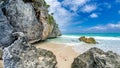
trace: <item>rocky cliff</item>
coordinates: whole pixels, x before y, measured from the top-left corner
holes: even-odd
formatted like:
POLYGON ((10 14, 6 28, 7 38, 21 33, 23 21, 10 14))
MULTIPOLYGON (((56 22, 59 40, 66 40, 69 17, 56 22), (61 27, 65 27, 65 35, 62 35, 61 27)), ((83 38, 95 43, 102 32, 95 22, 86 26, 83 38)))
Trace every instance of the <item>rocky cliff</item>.
POLYGON ((55 55, 51 52, 43 49, 37 49, 29 43, 34 43, 39 41, 41 40, 45 40, 48 38, 54 38, 60 36, 61 34, 57 24, 56 23, 52 15, 50 14, 48 14, 48 10, 49 4, 48 6, 44 0, 0 0, 0 59, 2 59, 3 58, 4 64, 4 68, 55 68, 57 63, 55 55), (1 55, 3 55, 3 57, 1 58, 1 55))
MULTIPOLYGON (((28 37, 29 41, 29 42, 33 43, 38 41, 41 40, 45 40, 50 37, 50 38, 52 37, 56 37, 60 35, 61 35, 60 31, 57 24, 56 23, 52 15, 50 14, 48 14, 48 10, 49 4, 48 6, 44 0, 0 0, 0 14, 2 14, 2 16, 0 18, 1 21, 0 22, 2 22, 5 24, 0 24, 0 26, 7 27, 9 27, 4 30, 9 31, 7 34, 9 34, 13 32, 22 32, 28 37), (4 19, 4 20, 1 19, 5 18, 4 19), (7 24, 6 26, 4 25, 7 24)), ((3 30, 1 27, 0 32, 3 30)))

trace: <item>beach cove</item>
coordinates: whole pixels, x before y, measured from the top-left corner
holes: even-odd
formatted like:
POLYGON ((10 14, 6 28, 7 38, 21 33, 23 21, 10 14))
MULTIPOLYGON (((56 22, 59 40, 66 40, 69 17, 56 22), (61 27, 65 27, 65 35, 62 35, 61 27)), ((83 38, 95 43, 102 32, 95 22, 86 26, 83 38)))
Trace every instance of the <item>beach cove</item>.
MULTIPOLYGON (((47 41, 40 42, 33 44, 31 45, 33 45, 37 48, 40 48, 48 50, 52 52, 53 52, 56 57, 57 61, 57 65, 55 65, 59 68, 71 68, 71 64, 72 64, 75 58, 81 54, 82 54, 86 51, 90 49, 90 48, 97 47, 104 50, 105 51, 109 51, 109 50, 114 52, 118 54, 120 54, 120 49, 119 45, 120 46, 119 42, 120 40, 119 36, 116 37, 112 36, 108 37, 100 36, 89 36, 85 35, 88 37, 92 37, 96 39, 99 44, 87 44, 78 40, 78 38, 82 35, 76 35, 78 36, 74 35, 63 35, 57 38, 51 39, 45 40, 47 41), (117 44, 113 46, 114 43, 115 43, 117 44)), ((0 63, 1 68, 3 67, 2 62, 1 60, 0 63)))

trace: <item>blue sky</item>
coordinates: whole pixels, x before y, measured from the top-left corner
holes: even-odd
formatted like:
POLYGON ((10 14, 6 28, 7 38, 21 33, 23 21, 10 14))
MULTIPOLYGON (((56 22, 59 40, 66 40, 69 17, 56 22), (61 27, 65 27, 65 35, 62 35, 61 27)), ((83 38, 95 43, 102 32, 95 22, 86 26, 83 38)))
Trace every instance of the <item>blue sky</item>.
POLYGON ((54 13, 54 15, 53 15, 56 21, 59 25, 60 28, 63 33, 120 33, 120 0, 44 0, 50 5, 49 12, 50 13, 54 13))

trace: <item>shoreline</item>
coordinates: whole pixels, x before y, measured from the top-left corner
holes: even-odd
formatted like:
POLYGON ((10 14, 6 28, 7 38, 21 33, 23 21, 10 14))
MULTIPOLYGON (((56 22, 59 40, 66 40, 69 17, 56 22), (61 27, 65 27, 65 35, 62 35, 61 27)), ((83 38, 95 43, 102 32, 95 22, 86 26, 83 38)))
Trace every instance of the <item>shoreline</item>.
MULTIPOLYGON (((72 46, 67 46, 63 44, 52 43, 48 42, 40 42, 38 43, 33 44, 36 48, 40 48, 48 50, 52 52, 54 52, 52 53, 56 56, 57 64, 57 66, 56 64, 57 68, 71 68, 71 64, 73 63, 74 59, 75 58, 79 55, 81 54, 76 52, 75 51, 72 46)), ((3 65, 3 60, 0 60, 0 68, 1 68, 5 67, 3 65)))
MULTIPOLYGON (((54 42, 50 42, 44 41, 46 42, 40 42, 33 44, 31 45, 33 45, 37 48, 40 48, 48 50, 52 52, 53 52, 53 53, 56 57, 57 63, 56 67, 59 68, 71 68, 71 66, 74 60, 74 58, 78 57, 81 53, 82 54, 94 46, 83 44, 79 45, 81 46, 76 46, 76 48, 73 46, 69 46, 65 44, 59 44, 54 42), (79 50, 76 49, 80 48, 79 49, 79 50)), ((3 68, 4 64, 3 66, 3 62, 4 61, 0 60, 0 68, 3 68)))
POLYGON ((74 58, 75 58, 79 55, 81 54, 76 52, 75 52, 73 48, 71 47, 73 46, 66 46, 63 44, 59 44, 47 42, 43 43, 45 42, 41 43, 34 44, 36 48, 40 48, 48 50, 53 52, 56 57, 57 63, 57 68, 71 68, 71 65, 74 60, 74 58))

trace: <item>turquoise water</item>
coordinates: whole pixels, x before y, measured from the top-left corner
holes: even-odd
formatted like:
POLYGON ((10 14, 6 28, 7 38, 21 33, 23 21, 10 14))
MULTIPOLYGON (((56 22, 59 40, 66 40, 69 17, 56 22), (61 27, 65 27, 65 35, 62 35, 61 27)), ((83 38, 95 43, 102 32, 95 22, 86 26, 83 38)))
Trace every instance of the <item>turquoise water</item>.
POLYGON ((120 33, 79 33, 75 34, 62 34, 65 35, 72 36, 70 35, 79 36, 96 36, 109 37, 120 37, 120 33))
POLYGON ((101 49, 105 51, 109 51, 110 50, 116 53, 120 54, 120 33, 89 33, 83 34, 84 33, 80 34, 63 34, 63 35, 59 37, 54 39, 50 39, 49 42, 52 42, 60 44, 65 44, 67 46, 73 46, 73 49, 77 52, 82 52, 80 51, 84 52, 93 47, 96 47, 101 49), (95 38, 98 43, 99 41, 99 44, 87 44, 78 40, 81 36, 91 37, 95 38))

